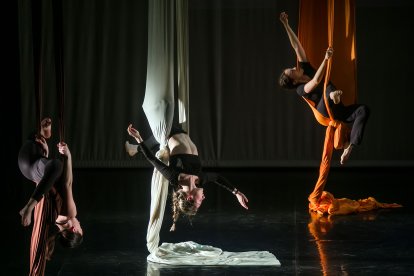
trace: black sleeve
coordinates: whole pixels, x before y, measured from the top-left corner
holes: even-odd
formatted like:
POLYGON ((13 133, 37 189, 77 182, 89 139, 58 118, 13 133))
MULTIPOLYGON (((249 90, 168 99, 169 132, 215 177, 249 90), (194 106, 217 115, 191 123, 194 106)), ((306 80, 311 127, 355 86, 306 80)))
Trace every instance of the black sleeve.
POLYGON ((138 146, 139 149, 143 154, 148 161, 162 174, 165 178, 169 180, 170 184, 174 186, 178 185, 178 177, 179 173, 172 168, 168 166, 161 161, 157 158, 155 156, 144 143, 139 143, 138 146))
POLYGON ((233 192, 235 189, 235 188, 227 179, 220 175, 216 173, 205 173, 203 177, 204 177, 202 183, 213 183, 233 193, 233 192))
POLYGON ((300 62, 300 67, 304 70, 304 74, 310 77, 311 78, 313 78, 316 73, 316 71, 309 62, 300 62))
MULTIPOLYGON (((300 62, 300 67, 304 70, 304 74, 310 77, 312 79, 316 72, 309 62, 300 62)), ((300 96, 305 96, 305 98, 307 94, 309 94, 304 91, 305 84, 300 84, 296 89, 297 94, 300 96)))

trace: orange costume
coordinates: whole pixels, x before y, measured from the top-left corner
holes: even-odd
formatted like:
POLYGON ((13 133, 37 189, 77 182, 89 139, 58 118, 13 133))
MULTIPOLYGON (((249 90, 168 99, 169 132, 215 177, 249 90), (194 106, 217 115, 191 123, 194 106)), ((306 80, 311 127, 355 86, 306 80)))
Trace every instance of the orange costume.
MULTIPOLYGON (((332 80, 345 91, 342 101, 347 104, 356 103, 356 52, 355 29, 355 0, 336 1, 334 7, 334 0, 321 1, 307 0, 301 0, 299 22, 298 36, 310 60, 319 60, 328 42, 330 47, 335 46, 335 62, 337 66, 332 71, 332 80), (321 31, 327 26, 328 33, 321 31), (334 31, 334 17, 335 19, 335 34, 334 31)), ((361 200, 353 200, 344 198, 336 199, 331 193, 324 191, 329 172, 333 149, 342 149, 349 141, 349 127, 341 121, 335 120, 329 107, 328 100, 324 91, 324 98, 329 117, 324 116, 315 108, 315 104, 308 99, 304 98, 311 108, 317 121, 322 125, 327 126, 318 180, 313 191, 308 197, 310 210, 323 214, 346 214, 371 210, 379 208, 393 208, 402 207, 402 205, 381 203, 371 197, 361 200)), ((328 59, 324 85, 325 90, 331 76, 332 59, 328 59)))

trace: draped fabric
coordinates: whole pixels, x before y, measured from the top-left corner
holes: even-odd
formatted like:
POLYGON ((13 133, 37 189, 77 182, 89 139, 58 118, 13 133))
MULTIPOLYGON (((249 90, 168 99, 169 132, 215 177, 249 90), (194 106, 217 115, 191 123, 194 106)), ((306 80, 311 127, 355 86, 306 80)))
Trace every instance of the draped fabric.
MULTIPOLYGON (((168 155, 167 142, 174 116, 174 109, 178 102, 179 122, 182 122, 185 129, 189 129, 188 118, 188 34, 187 20, 188 6, 187 0, 169 1, 165 0, 149 1, 148 37, 147 80, 144 101, 142 106, 155 139, 160 143, 160 149, 157 153, 157 157, 165 163, 168 163, 168 155), (177 87, 177 100, 175 100, 175 87, 177 87)), ((154 168, 151 183, 151 195, 150 218, 147 233, 147 249, 152 253, 157 251, 159 240, 159 233, 161 229, 168 192, 168 181, 154 168)))
POLYGON ((51 227, 53 227, 58 214, 62 207, 62 197, 57 193, 55 188, 51 188, 53 189, 44 196, 37 204, 34 209, 33 225, 30 248, 30 269, 29 276, 42 276, 45 274, 47 258, 47 243, 52 231, 51 227))
POLYGON ((40 276, 44 275, 46 266, 46 244, 47 242, 50 224, 48 220, 51 214, 51 205, 49 197, 45 195, 38 203, 35 207, 34 212, 34 217, 32 233, 31 237, 30 256, 30 269, 29 276, 40 276))
POLYGON ((190 132, 189 111, 189 62, 188 39, 188 0, 176 0, 176 7, 177 43, 177 53, 178 93, 178 120, 182 127, 185 131, 190 132))
MULTIPOLYGON (((174 112, 174 58, 173 54, 174 30, 174 10, 173 1, 163 0, 155 0, 149 2, 148 30, 148 45, 147 78, 143 108, 154 136, 160 144, 160 149, 156 156, 161 158, 166 156, 163 153, 167 150, 167 138, 171 128, 174 112)), ((159 234, 162 224, 168 191, 168 180, 163 177, 159 171, 154 168, 151 183, 151 195, 150 218, 147 231, 147 247, 150 253, 157 252, 159 241, 159 234)), ((169 161, 164 159, 165 162, 169 161)))
POLYGON ((330 0, 300 0, 299 12, 298 37, 304 48, 308 58, 313 64, 317 64, 323 60, 326 48, 331 45, 334 49, 334 54, 331 60, 333 64, 330 74, 330 80, 334 83, 336 87, 344 92, 341 98, 342 102, 346 105, 354 104, 357 99, 357 58, 356 49, 355 0, 334 1, 330 0))
MULTIPOLYGON (((30 270, 29 275, 34 276, 43 276, 45 272, 46 266, 47 240, 48 241, 50 229, 54 223, 57 216, 56 211, 56 195, 51 196, 51 192, 48 191, 38 203, 35 207, 33 217, 33 226, 31 238, 30 253, 30 270)), ((35 97, 36 122, 39 134, 40 132, 40 123, 43 118, 50 115, 44 114, 44 104, 43 102, 45 89, 43 84, 44 78, 44 63, 48 58, 46 50, 47 40, 43 33, 44 29, 43 15, 44 5, 41 1, 32 1, 31 6, 33 37, 33 46, 35 97)), ((56 76, 55 80, 57 96, 57 104, 59 115, 58 125, 59 129, 59 140, 64 141, 64 87, 63 70, 62 49, 63 45, 62 36, 62 9, 61 0, 55 0, 49 3, 51 8, 54 49, 54 60, 56 76)))
POLYGON ((397 208, 404 207, 400 204, 396 203, 385 203, 377 201, 374 197, 369 197, 364 199, 354 200, 346 198, 336 198, 330 193, 326 191, 322 191, 317 204, 309 204, 309 210, 318 213, 318 215, 345 215, 354 213, 365 212, 378 209, 386 209, 397 208))
POLYGON ((197 266, 201 265, 206 266, 210 265, 243 266, 279 266, 281 265, 278 259, 271 253, 267 251, 256 251, 234 252, 228 252, 212 246, 199 244, 191 241, 174 243, 163 243, 157 252, 149 255, 147 260, 151 262, 170 265, 188 265, 197 266))
MULTIPOLYGON (((328 60, 325 76, 324 87, 325 91, 331 76, 332 60, 335 58, 335 68, 341 68, 336 73, 335 78, 332 71, 332 81, 338 88, 343 90, 345 95, 350 95, 351 103, 354 103, 356 91, 355 65, 356 61, 355 56, 355 46, 354 31, 355 27, 354 16, 354 0, 338 1, 336 6, 334 0, 322 1, 316 1, 302 0, 300 3, 299 25, 298 36, 307 54, 308 58, 311 62, 317 62, 323 60, 323 56, 327 47, 334 47, 334 57, 328 60), (351 78, 345 78, 350 74, 355 77, 351 78), (337 50, 335 45, 340 45, 337 50)), ((309 196, 310 206, 317 205, 326 184, 329 173, 332 154, 335 143, 337 149, 342 149, 348 132, 347 128, 342 122, 336 121, 331 112, 327 100, 326 94, 324 91, 324 100, 329 114, 329 118, 324 117, 315 109, 314 104, 310 101, 305 99, 311 108, 317 121, 326 127, 325 139, 319 173, 319 177, 313 191, 309 196), (334 137, 338 138, 334 142, 334 137)))

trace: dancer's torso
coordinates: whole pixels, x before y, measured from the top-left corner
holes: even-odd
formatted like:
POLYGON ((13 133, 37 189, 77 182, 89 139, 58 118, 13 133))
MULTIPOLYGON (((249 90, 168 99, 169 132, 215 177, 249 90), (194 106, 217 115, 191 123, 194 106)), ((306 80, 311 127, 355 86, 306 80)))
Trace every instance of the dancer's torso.
POLYGON ((175 134, 169 138, 168 142, 168 146, 170 150, 170 155, 183 154, 187 154, 198 155, 197 147, 196 146, 192 141, 189 136, 185 133, 177 133, 179 134, 175 134))

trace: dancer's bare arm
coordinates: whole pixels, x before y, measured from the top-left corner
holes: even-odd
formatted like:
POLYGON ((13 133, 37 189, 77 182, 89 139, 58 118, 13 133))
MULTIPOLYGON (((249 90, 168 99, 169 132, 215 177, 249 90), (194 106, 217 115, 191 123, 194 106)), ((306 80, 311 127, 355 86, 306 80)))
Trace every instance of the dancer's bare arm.
POLYGON ((306 54, 296 34, 295 33, 291 28, 288 22, 288 15, 284 12, 282 12, 279 18, 283 25, 286 31, 293 49, 294 49, 299 62, 306 62, 308 61, 306 55, 306 54))
POLYGON ((304 89, 305 93, 309 93, 315 89, 321 81, 323 77, 325 72, 323 71, 325 70, 327 61, 332 57, 333 53, 333 48, 329 47, 326 51, 325 57, 323 61, 319 67, 313 78, 304 86, 304 89))
POLYGON ((67 157, 65 164, 63 184, 63 189, 64 193, 63 197, 62 215, 66 215, 69 219, 77 216, 77 210, 76 205, 74 201, 72 189, 73 180, 72 165, 72 160, 71 153, 66 143, 62 142, 58 144, 59 152, 63 155, 67 157))

